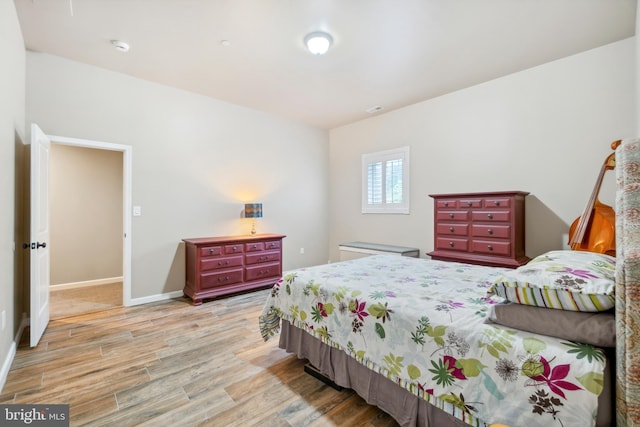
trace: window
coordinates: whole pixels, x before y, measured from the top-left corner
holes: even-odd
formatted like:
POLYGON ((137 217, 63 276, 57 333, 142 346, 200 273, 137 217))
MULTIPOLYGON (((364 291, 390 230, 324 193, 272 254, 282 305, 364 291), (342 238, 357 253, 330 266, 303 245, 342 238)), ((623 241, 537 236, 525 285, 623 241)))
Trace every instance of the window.
POLYGON ((409 146, 401 148, 362 155, 362 213, 392 213, 409 214, 409 146))

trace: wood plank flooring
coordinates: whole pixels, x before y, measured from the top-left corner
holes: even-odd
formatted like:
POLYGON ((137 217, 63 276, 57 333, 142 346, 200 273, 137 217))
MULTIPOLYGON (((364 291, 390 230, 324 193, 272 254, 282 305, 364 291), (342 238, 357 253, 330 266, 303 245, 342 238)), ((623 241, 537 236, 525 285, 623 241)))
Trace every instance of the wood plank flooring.
POLYGON ((106 284, 78 287, 76 288, 58 289, 54 286, 51 287, 50 298, 50 317, 53 319, 60 317, 70 316, 109 309, 122 306, 122 282, 115 282, 106 284))
POLYGON ((71 426, 244 426, 253 425, 283 427, 310 426, 398 426, 391 417, 375 407, 368 405, 351 390, 337 391, 302 371, 304 362, 278 348, 276 338, 263 343, 258 328, 258 318, 269 291, 265 290, 207 302, 193 307, 188 300, 181 298, 128 308, 122 307, 52 320, 37 348, 30 349, 26 330, 0 397, 0 403, 70 404, 71 426))

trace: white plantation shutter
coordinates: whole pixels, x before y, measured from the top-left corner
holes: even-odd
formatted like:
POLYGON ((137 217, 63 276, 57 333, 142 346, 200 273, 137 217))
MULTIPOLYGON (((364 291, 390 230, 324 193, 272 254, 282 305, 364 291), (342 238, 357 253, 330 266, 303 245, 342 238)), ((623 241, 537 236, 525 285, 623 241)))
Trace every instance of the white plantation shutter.
POLYGON ((373 205, 382 203, 382 162, 376 162, 374 163, 369 163, 367 166, 367 203, 373 205))
POLYGON ((403 188, 403 158, 390 160, 386 161, 386 204, 393 204, 402 203, 403 199, 402 186, 403 188))
POLYGON ((396 213, 409 214, 409 146, 396 149, 362 155, 362 213, 396 213))

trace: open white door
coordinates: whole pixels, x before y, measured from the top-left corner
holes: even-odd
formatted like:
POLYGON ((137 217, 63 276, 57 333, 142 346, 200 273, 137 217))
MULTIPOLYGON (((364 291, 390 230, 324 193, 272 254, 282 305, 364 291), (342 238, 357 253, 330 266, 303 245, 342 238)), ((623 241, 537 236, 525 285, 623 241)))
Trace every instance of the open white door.
POLYGON ((31 133, 30 207, 31 211, 30 228, 31 243, 30 270, 30 347, 36 347, 49 322, 49 286, 50 282, 49 221, 49 160, 51 143, 49 139, 36 124, 31 124, 31 133))

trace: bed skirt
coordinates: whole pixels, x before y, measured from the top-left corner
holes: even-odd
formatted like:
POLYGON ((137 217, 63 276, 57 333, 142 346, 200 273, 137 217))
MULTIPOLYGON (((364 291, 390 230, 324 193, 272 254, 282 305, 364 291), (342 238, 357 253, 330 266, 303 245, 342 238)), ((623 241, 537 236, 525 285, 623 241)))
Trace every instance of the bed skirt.
MULTIPOLYGON (((416 426, 427 427, 469 427, 469 425, 423 400, 381 375, 365 367, 339 349, 329 346, 302 330, 293 326, 287 320, 281 320, 281 326, 279 346, 288 352, 296 354, 299 359, 306 359, 316 368, 339 386, 352 389, 368 403, 378 407, 393 417, 401 426, 412 427, 416 426)), ((599 409, 596 427, 606 427, 614 425, 613 414, 610 363, 606 363, 604 389, 599 398, 599 409)))

